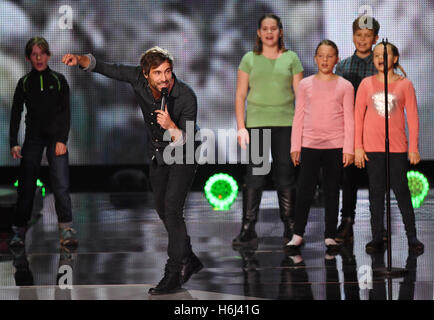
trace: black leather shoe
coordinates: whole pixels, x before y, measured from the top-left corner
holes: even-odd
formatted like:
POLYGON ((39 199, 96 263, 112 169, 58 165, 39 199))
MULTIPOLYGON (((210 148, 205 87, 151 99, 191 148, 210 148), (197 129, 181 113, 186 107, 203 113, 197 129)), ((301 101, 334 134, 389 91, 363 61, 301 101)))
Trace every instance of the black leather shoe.
POLYGON ((187 282, 193 274, 198 273, 203 267, 203 265, 196 255, 193 254, 193 256, 185 259, 181 271, 181 283, 183 284, 187 282))
POLYGON ((181 276, 180 272, 171 272, 166 270, 164 276, 160 281, 157 286, 149 289, 148 293, 152 295, 172 294, 177 292, 180 291, 181 287, 181 276))
POLYGON ((376 253, 380 253, 385 251, 384 243, 381 238, 381 241, 377 241, 373 240, 366 244, 365 249, 366 249, 366 253, 371 254, 376 253))

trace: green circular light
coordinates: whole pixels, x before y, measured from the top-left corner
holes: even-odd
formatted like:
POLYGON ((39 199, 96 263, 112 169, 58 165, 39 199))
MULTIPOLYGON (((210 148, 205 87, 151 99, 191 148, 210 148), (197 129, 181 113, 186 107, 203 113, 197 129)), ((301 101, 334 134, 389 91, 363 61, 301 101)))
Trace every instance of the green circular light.
POLYGON ((234 178, 227 174, 223 173, 218 173, 210 177, 207 181, 204 188, 205 197, 213 208, 216 210, 229 210, 230 207, 236 199, 238 194, 238 185, 234 178))
POLYGON ((408 171, 407 174, 408 184, 411 195, 412 204, 414 208, 419 208, 423 203, 427 195, 429 190, 429 186, 428 179, 421 173, 417 171, 408 171))

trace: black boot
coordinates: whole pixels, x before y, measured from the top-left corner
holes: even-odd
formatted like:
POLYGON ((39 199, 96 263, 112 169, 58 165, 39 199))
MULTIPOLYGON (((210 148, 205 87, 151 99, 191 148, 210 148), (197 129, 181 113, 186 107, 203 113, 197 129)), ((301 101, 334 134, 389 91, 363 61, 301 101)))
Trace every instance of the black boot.
POLYGON ((280 217, 284 225, 284 231, 283 238, 284 244, 288 243, 292 238, 294 230, 294 199, 295 189, 285 189, 277 191, 279 204, 280 217))
POLYGON ((354 220, 350 217, 342 217, 341 222, 337 230, 335 241, 339 243, 347 242, 350 243, 353 241, 353 228, 354 220))
POLYGON ((181 288, 181 273, 179 272, 169 271, 167 267, 166 265, 164 277, 161 279, 157 286, 149 289, 148 293, 152 295, 156 295, 169 294, 178 292, 181 288))
POLYGON ((248 188, 243 190, 243 214, 241 230, 238 236, 233 240, 232 245, 235 246, 247 246, 256 247, 258 244, 258 238, 255 230, 255 226, 257 219, 260 204, 262 195, 262 189, 254 189, 248 188))
POLYGON ((408 242, 408 249, 410 253, 421 254, 424 252, 424 244, 417 239, 414 213, 412 212, 408 212, 407 215, 402 214, 408 242))

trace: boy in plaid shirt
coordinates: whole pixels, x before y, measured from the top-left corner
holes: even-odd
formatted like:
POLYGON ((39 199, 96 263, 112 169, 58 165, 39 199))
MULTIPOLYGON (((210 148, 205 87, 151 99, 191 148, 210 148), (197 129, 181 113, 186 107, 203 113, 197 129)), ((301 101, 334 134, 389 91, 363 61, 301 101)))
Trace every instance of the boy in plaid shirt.
MULTIPOLYGON (((352 83, 355 91, 354 97, 356 97, 357 91, 361 81, 366 77, 371 76, 377 73, 376 69, 373 62, 373 54, 372 47, 377 42, 380 26, 378 22, 375 18, 368 16, 359 16, 353 23, 353 42, 356 49, 353 55, 339 62, 336 67, 335 73, 343 77, 352 83)), ((353 228, 357 198, 357 194, 358 186, 366 175, 366 169, 361 170, 352 165, 344 168, 343 183, 343 197, 341 215, 341 223, 337 230, 337 234, 335 240, 338 242, 353 241, 353 228)))

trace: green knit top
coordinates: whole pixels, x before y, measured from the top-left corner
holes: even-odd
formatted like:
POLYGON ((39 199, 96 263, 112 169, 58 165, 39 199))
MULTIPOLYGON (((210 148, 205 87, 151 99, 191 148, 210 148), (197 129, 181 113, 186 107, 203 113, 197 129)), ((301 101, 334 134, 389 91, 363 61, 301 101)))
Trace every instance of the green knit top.
POLYGON ((249 74, 249 92, 247 98, 247 105, 246 128, 258 127, 292 126, 294 111, 294 94, 292 88, 292 77, 297 74, 303 71, 302 65, 296 53, 292 51, 288 50, 275 59, 269 59, 262 55, 258 55, 251 51, 245 54, 240 62, 239 69, 249 74))

